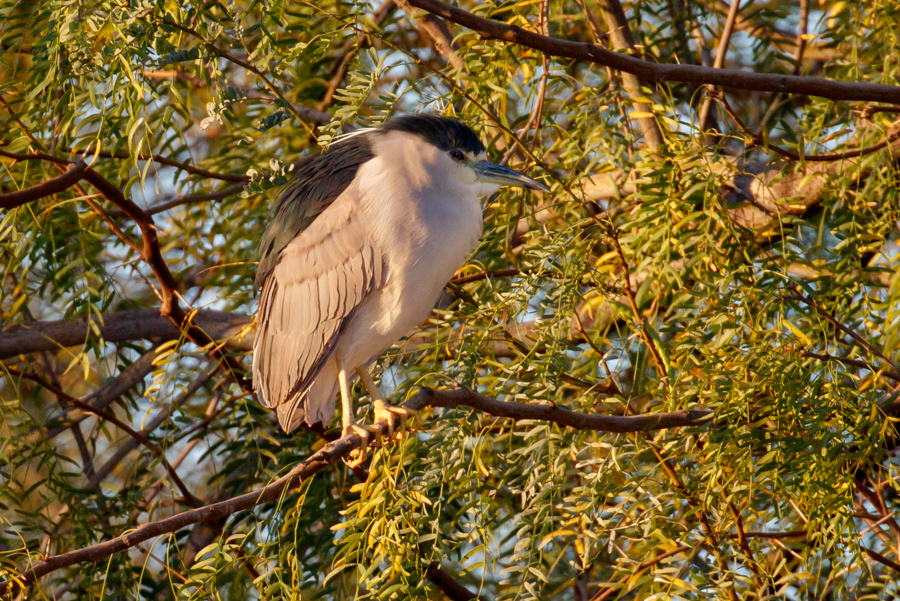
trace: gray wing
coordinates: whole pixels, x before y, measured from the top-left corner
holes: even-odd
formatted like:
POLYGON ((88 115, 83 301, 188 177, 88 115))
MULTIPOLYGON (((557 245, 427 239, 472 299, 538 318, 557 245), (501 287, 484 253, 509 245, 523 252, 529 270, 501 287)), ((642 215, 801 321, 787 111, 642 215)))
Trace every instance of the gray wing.
POLYGON ((270 221, 261 239, 259 250, 259 264, 255 281, 255 288, 259 288, 280 260, 281 252, 345 191, 354 179, 360 166, 374 157, 367 134, 363 133, 335 143, 331 151, 307 158, 296 164, 297 174, 285 187, 277 201, 270 221))
POLYGON ((384 273, 382 256, 369 240, 351 197, 353 187, 318 216, 311 227, 307 228, 281 251, 262 287, 257 334, 254 345, 253 384, 260 399, 267 407, 276 408, 282 426, 289 431, 305 418, 308 423, 320 411, 318 407, 307 407, 307 392, 333 351, 342 329, 355 310, 368 294, 382 286, 384 273))

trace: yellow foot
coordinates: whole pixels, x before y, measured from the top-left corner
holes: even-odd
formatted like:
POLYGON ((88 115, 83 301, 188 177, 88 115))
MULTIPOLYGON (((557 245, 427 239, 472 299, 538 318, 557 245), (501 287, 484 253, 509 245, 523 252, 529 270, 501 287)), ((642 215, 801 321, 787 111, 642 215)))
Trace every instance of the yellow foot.
POLYGON ((395 430, 398 436, 398 440, 402 438, 402 434, 407 430, 407 421, 413 418, 419 418, 419 412, 400 406, 395 406, 382 402, 376 401, 374 408, 375 419, 376 423, 382 421, 386 423, 388 430, 387 434, 390 439, 394 438, 395 430), (399 418, 399 427, 395 427, 395 419, 399 418))
POLYGON ((367 457, 366 448, 367 448, 370 434, 369 430, 356 424, 351 424, 344 427, 342 431, 342 437, 349 436, 355 434, 361 438, 361 445, 358 449, 354 449, 344 461, 347 466, 351 468, 357 467, 364 463, 367 457))

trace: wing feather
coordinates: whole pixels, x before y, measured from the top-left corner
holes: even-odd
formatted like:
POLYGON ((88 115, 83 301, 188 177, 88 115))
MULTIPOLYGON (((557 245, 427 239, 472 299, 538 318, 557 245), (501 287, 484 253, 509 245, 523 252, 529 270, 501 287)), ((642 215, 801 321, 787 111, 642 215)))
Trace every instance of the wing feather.
MULTIPOLYGON (((326 419, 331 416, 320 406, 310 407, 308 393, 333 351, 341 330, 368 294, 382 286, 382 257, 367 237, 359 215, 353 212, 352 185, 349 190, 318 216, 314 223, 285 247, 262 285, 258 329, 254 346, 253 383, 261 401, 268 407, 276 408, 282 426, 289 431, 304 421, 326 419)), ((330 389, 324 382, 321 390, 330 389)))

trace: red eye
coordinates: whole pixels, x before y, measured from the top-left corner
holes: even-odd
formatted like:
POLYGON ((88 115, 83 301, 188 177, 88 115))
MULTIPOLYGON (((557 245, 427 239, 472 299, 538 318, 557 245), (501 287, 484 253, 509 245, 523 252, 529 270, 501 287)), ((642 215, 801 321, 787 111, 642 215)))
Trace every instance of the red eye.
POLYGON ((451 158, 455 161, 459 162, 465 160, 465 154, 461 150, 455 149, 449 152, 451 158))

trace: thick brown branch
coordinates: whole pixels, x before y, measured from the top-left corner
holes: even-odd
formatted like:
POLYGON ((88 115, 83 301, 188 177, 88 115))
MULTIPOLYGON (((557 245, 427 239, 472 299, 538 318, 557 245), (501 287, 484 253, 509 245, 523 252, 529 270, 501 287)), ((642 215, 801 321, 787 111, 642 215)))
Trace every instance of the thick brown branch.
POLYGON ((603 415, 579 413, 553 404, 530 404, 501 401, 489 398, 465 388, 438 391, 424 387, 416 396, 407 403, 408 407, 418 410, 427 407, 441 407, 468 406, 479 411, 498 417, 504 417, 516 420, 531 420, 548 421, 579 430, 592 430, 612 433, 643 432, 671 428, 701 426, 713 412, 705 410, 687 410, 664 413, 624 416, 603 415))
MULTIPOLYGON (((143 339, 171 340, 181 336, 181 331, 169 319, 163 316, 155 309, 140 309, 107 313, 102 316, 102 323, 82 317, 74 320, 60 320, 34 323, 28 326, 13 326, 0 333, 0 359, 22 354, 44 351, 56 351, 62 348, 84 344, 87 335, 91 335, 95 327, 99 330, 99 334, 106 342, 119 342, 143 339)), ((210 338, 216 341, 230 340, 229 348, 246 351, 252 347, 252 337, 248 340, 231 340, 252 323, 251 316, 203 309, 196 312, 193 317, 194 325, 208 334, 210 338)))
POLYGON ((896 572, 900 573, 900 564, 869 548, 863 546, 861 548, 869 557, 878 562, 895 570, 896 572))
POLYGON ((444 56, 453 68, 460 69, 464 68, 464 63, 458 54, 452 40, 452 36, 443 20, 431 14, 417 14, 406 0, 395 0, 396 4, 404 9, 409 15, 414 25, 419 32, 430 40, 435 51, 444 56))
POLYGON ((83 176, 88 166, 82 161, 72 162, 61 175, 26 189, 0 195, 0 209, 12 209, 33 201, 64 191, 77 183, 83 176))
POLYGON ((160 284, 161 302, 160 313, 164 316, 169 317, 177 326, 183 326, 186 317, 179 306, 175 292, 178 288, 178 284, 164 260, 159 243, 156 228, 151 216, 131 200, 126 197, 121 191, 93 169, 87 169, 83 178, 93 185, 106 199, 112 203, 138 226, 142 234, 143 246, 141 252, 141 259, 149 265, 160 284))
POLYGON ((649 82, 675 82, 728 87, 734 89, 807 95, 837 100, 873 101, 900 104, 900 86, 855 82, 840 82, 817 77, 756 73, 731 69, 717 69, 691 65, 656 64, 600 47, 590 43, 576 42, 540 35, 517 26, 483 18, 438 0, 407 0, 411 4, 477 32, 485 39, 495 39, 528 47, 555 56, 590 62, 633 74, 649 82))
POLYGON ((473 592, 452 578, 447 572, 441 569, 437 563, 429 565, 425 572, 426 577, 442 591, 446 597, 452 601, 479 601, 484 599, 473 592))
MULTIPOLYGON (((652 105, 637 99, 644 97, 641 88, 641 83, 635 75, 626 71, 622 75, 622 83, 628 96, 632 101, 632 105, 636 114, 647 113, 637 119, 646 144, 649 149, 655 152, 659 151, 663 144, 663 137, 655 118, 652 114, 652 105)), ((609 38, 614 49, 618 52, 626 51, 633 52, 634 46, 633 37, 623 8, 618 0, 599 0, 599 5, 607 23, 609 38)))

